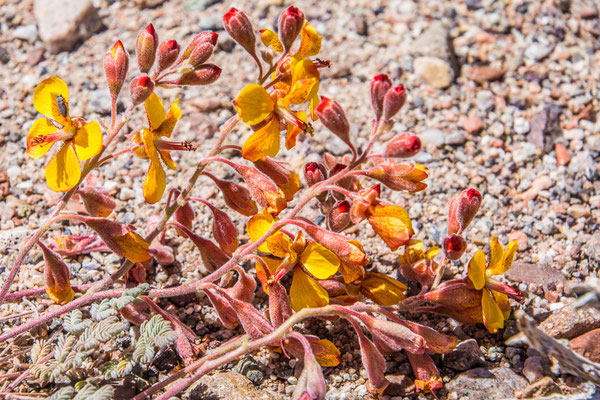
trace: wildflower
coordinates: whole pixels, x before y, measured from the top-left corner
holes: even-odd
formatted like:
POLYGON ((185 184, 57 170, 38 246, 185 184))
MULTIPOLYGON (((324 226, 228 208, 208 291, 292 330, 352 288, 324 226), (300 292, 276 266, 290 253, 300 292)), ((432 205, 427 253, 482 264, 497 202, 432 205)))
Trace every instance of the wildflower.
POLYGON ((404 254, 399 255, 400 269, 401 274, 407 279, 419 282, 422 286, 424 290, 432 284, 435 277, 438 265, 433 259, 441 250, 437 247, 433 247, 425 251, 423 242, 411 238, 411 240, 405 244, 404 254))
POLYGON ((491 242, 490 259, 486 268, 485 255, 482 250, 477 251, 469 263, 468 270, 468 277, 475 290, 482 290, 481 306, 482 310, 483 322, 490 333, 494 333, 499 329, 504 328, 504 321, 510 316, 510 309, 507 294, 519 299, 519 293, 507 285, 501 283, 493 279, 492 276, 502 274, 509 270, 515 254, 518 249, 518 245, 516 240, 510 242, 505 252, 497 238, 493 236, 491 242))
POLYGON ((393 252, 399 247, 407 243, 414 234, 411 221, 406 210, 400 206, 390 205, 383 205, 371 205, 368 209, 366 214, 369 222, 375 231, 390 248, 393 252))
POLYGON ((166 187, 166 177, 162 164, 164 164, 171 169, 175 170, 176 166, 169 153, 170 150, 193 150, 193 147, 188 143, 174 142, 162 139, 164 137, 169 138, 181 114, 177 99, 172 103, 169 112, 165 115, 165 110, 162 102, 156 94, 152 93, 145 102, 145 106, 150 128, 144 128, 134 136, 134 141, 141 146, 134 148, 134 153, 139 157, 145 159, 150 159, 150 166, 145 181, 143 191, 144 197, 148 203, 152 204, 158 202, 162 196, 166 187))
MULTIPOLYGON (((302 232, 298 233, 293 241, 283 233, 277 232, 269 237, 259 248, 261 252, 266 253, 279 259, 279 265, 275 265, 270 273, 275 275, 275 279, 279 279, 293 267, 293 278, 290 290, 290 297, 292 308, 296 311, 305 308, 311 308, 323 306, 329 304, 329 297, 326 290, 320 286, 316 279, 327 279, 338 271, 340 261, 334 253, 317 242, 307 242, 302 232)), ((255 242, 263 236, 275 221, 270 214, 265 212, 254 216, 248 221, 247 230, 250 239, 255 242)))
POLYGON ((100 152, 102 145, 102 132, 97 121, 86 123, 83 118, 71 118, 69 114, 68 89, 64 81, 57 77, 50 77, 39 84, 34 91, 34 107, 47 118, 37 119, 31 127, 27 136, 27 153, 33 158, 39 158, 46 154, 53 144, 60 141, 65 143, 54 156, 46 168, 45 175, 48 185, 55 191, 65 192, 71 189, 79 182, 81 175, 79 160, 88 160, 100 152), (56 125, 61 125, 58 129, 56 125))
POLYGON ((69 279, 70 277, 70 273, 67 266, 60 256, 48 248, 43 243, 38 241, 38 244, 42 250, 45 263, 44 270, 45 289, 50 298, 57 304, 65 304, 71 301, 74 296, 74 292, 70 285, 69 279))

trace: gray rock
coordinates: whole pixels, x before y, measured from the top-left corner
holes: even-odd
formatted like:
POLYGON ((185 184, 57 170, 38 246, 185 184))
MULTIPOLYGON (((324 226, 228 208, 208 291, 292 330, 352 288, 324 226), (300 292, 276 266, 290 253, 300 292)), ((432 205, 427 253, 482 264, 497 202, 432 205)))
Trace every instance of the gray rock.
POLYGON ((526 118, 520 117, 516 118, 513 124, 513 129, 517 134, 521 134, 523 135, 529 132, 530 130, 530 125, 526 118))
POLYGON ((41 38, 47 45, 49 50, 54 53, 73 49, 78 42, 85 40, 99 30, 102 26, 102 22, 95 8, 90 0, 57 0, 53 1, 41 0, 35 0, 34 5, 34 13, 39 29, 39 34, 41 38))
POLYGON ((10 54, 6 48, 2 47, 0 47, 0 63, 5 64, 7 64, 10 60, 10 54))
POLYGON ((420 134, 419 133, 419 137, 423 146, 428 145, 436 147, 439 147, 443 145, 445 141, 444 137, 444 133, 440 130, 436 129, 427 129, 420 134))
POLYGON ((522 162, 527 161, 534 157, 537 149, 536 146, 530 143, 516 143, 511 155, 512 155, 513 162, 518 163, 522 162))
POLYGON ((596 263, 600 263, 600 233, 594 233, 589 240, 584 243, 581 248, 583 254, 590 258, 590 261, 594 261, 596 263))
POLYGON ((458 344, 456 348, 451 353, 444 355, 444 364, 448 367, 460 371, 467 371, 475 366, 480 365, 484 362, 483 355, 475 339, 469 339, 458 344))
POLYGON ((415 56, 419 56, 414 61, 414 71, 418 77, 433 87, 442 89, 450 86, 455 78, 458 67, 458 63, 456 57, 448 31, 444 25, 440 22, 434 22, 416 39, 411 47, 415 56))
POLYGON ((555 311, 545 320, 538 327, 547 334, 555 338, 562 338, 571 339, 594 329, 600 328, 600 311, 592 308, 584 308, 576 310, 569 307, 564 307, 555 311))
POLYGON ((571 4, 571 13, 575 16, 581 18, 596 18, 598 15, 598 10, 596 2, 593 0, 573 0, 571 4))
POLYGON ((531 356, 525 360, 523 368, 522 373, 527 379, 531 383, 532 383, 540 379, 544 376, 544 371, 542 363, 542 358, 539 356, 531 356))
POLYGON ((449 145, 455 146, 459 146, 464 144, 466 141, 466 137, 464 133, 460 132, 453 132, 455 133, 448 134, 445 138, 445 143, 449 145))
POLYGON ((546 40, 541 41, 543 42, 534 42, 529 45, 526 49, 524 53, 525 57, 534 61, 540 61, 545 58, 553 51, 554 47, 551 43, 546 40))
POLYGON ((211 6, 219 2, 219 0, 188 0, 186 1, 185 1, 183 6, 186 11, 203 11, 210 7, 211 6))
POLYGON ((450 397, 453 392, 459 397, 465 397, 471 400, 502 399, 514 397, 514 392, 522 389, 527 386, 527 380, 509 368, 500 367, 489 370, 485 368, 477 368, 461 373, 446 385, 450 397))
POLYGON ((13 32, 13 37, 33 43, 37 39, 38 35, 38 29, 36 25, 27 25, 23 26, 18 26, 13 32))
POLYGON ((545 153, 549 152, 553 149, 555 139, 561 135, 562 131, 559 120, 561 112, 561 107, 554 104, 546 104, 543 110, 531 118, 531 129, 527 137, 529 142, 534 144, 545 153))
POLYGON ((479 110, 487 112, 492 110, 494 107, 494 100, 495 96, 491 91, 487 90, 482 90, 477 93, 476 102, 476 106, 479 110))
POLYGON ((414 67, 416 75, 422 80, 435 88, 442 89, 449 87, 452 83, 454 79, 454 71, 448 62, 436 57, 420 57, 414 60, 414 67))
POLYGON ((539 285, 544 287, 545 290, 554 289, 560 284, 565 282, 565 278, 563 274, 560 270, 544 264, 532 264, 516 262, 511 267, 505 274, 506 278, 513 282, 539 285))

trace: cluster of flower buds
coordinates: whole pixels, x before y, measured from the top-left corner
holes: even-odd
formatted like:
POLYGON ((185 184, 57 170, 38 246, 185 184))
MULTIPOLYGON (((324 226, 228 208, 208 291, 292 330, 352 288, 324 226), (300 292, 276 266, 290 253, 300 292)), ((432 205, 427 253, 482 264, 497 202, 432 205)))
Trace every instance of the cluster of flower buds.
POLYGON ((444 239, 443 244, 444 253, 449 260, 458 260, 464 253, 468 244, 461 235, 474 218, 480 206, 482 197, 476 189, 470 188, 462 191, 458 197, 454 198, 450 204, 448 218, 448 236, 444 239))
POLYGON ((393 86, 389 76, 385 74, 375 75, 371 83, 371 102, 375 117, 376 123, 382 122, 386 126, 391 128, 389 121, 397 114, 406 102, 407 93, 403 85, 399 85, 393 86))

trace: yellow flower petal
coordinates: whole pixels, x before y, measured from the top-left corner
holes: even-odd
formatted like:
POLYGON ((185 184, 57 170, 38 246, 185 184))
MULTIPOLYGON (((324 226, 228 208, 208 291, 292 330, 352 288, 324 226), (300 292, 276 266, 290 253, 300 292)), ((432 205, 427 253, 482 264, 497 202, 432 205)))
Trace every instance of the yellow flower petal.
POLYGON ((485 262, 485 254, 482 250, 478 250, 470 261, 468 268, 468 276, 474 286, 475 290, 480 290, 484 287, 485 283, 485 271, 486 267, 485 262))
POLYGON ((387 306, 395 305, 396 304, 405 298, 404 293, 407 288, 404 284, 386 275, 377 273, 367 273, 365 280, 361 284, 361 292, 376 303, 380 305, 387 306))
POLYGON ((181 111, 179 105, 178 106, 179 99, 176 99, 171 105, 169 112, 167 115, 154 132, 155 136, 159 136, 170 137, 178 120, 181 118, 181 111))
POLYGON ((143 189, 144 198, 149 204, 153 204, 159 201, 166 187, 166 178, 165 173, 162 167, 156 147, 154 146, 152 133, 148 130, 144 128, 143 136, 143 140, 147 155, 150 159, 150 166, 145 181, 143 189))
POLYGON ((329 304, 329 297, 327 291, 319 285, 317 281, 306 274, 299 268, 295 268, 293 278, 289 293, 292 308, 296 311, 299 311, 304 308, 313 308, 322 307, 329 304))
POLYGON ((65 144, 56 154, 52 159, 46 168, 45 172, 45 176, 48 184, 51 189, 56 191, 65 192, 74 187, 79 181, 81 176, 80 165, 74 150, 70 144, 65 144))
POLYGON ((29 131, 26 139, 27 147, 27 154, 35 159, 39 158, 46 154, 51 147, 56 141, 50 138, 49 136, 57 131, 57 128, 53 125, 45 118, 39 118, 34 122, 29 131))
POLYGON ((510 305, 508 297, 506 294, 492 290, 492 294, 494 298, 494 299, 500 308, 506 321, 509 318, 510 314, 510 305))
POLYGON ((291 202, 294 198, 295 193, 297 193, 301 186, 301 184, 298 175, 294 171, 290 171, 290 176, 287 183, 280 185, 278 185, 283 192, 287 201, 291 202))
MULTIPOLYGON (((268 230, 274 222, 274 218, 270 213, 263 211, 262 213, 252 216, 247 223, 246 227, 247 233, 251 241, 255 242, 261 238, 268 230)), ((264 253, 270 253, 267 243, 263 243, 258 249, 260 251, 264 253)))
POLYGON ((165 119, 165 111, 164 106, 160 98, 153 92, 148 98, 145 102, 145 106, 147 117, 149 122, 150 130, 156 130, 165 119))
POLYGON ((275 157, 279 151, 280 147, 279 119, 273 117, 266 125, 255 132, 244 142, 242 149, 242 156, 252 162, 254 162, 265 156, 275 157))
POLYGON ((399 206, 376 205, 378 206, 370 206, 367 215, 368 220, 374 230, 384 241, 390 248, 393 251, 408 242, 414 233, 410 219, 406 210, 399 206))
POLYGON ((87 160, 99 153, 102 146, 102 134, 99 123, 94 121, 84 125, 84 126, 78 129, 73 139, 77 155, 80 160, 87 160))
POLYGON ((502 246, 498 240, 496 236, 492 236, 490 246, 490 260, 488 266, 488 273, 491 275, 498 275, 503 273, 503 267, 502 263, 504 256, 504 251, 502 246))
POLYGON ((275 104, 264 87, 258 84, 249 84, 241 91, 234 103, 239 116, 242 121, 250 125, 258 124, 264 120, 273 112, 275 104))
POLYGON ((287 236, 280 232, 278 232, 270 236, 266 241, 267 247, 269 252, 275 256, 280 258, 284 258, 288 255, 292 256, 291 257, 290 262, 295 262, 297 257, 295 253, 290 249, 290 240, 287 236))
POLYGON ((503 273, 507 272, 510 268, 512 264, 515 254, 518 250, 518 243, 516 240, 512 240, 514 241, 509 242, 507 246, 506 252, 504 253, 503 266, 503 273))
POLYGON ((279 53, 283 53, 283 46, 280 41, 277 34, 273 31, 269 29, 260 29, 260 37, 263 44, 267 47, 271 47, 275 51, 279 53))
POLYGON ((66 83, 57 77, 51 77, 39 83, 35 90, 33 99, 34 107, 43 115, 54 120, 63 125, 67 125, 69 123, 68 104, 68 89, 66 83))
POLYGON ((165 150, 158 150, 158 152, 162 161, 164 162, 167 167, 173 170, 176 170, 176 165, 172 159, 170 155, 170 152, 165 150))
POLYGON ((148 251, 149 245, 140 235, 134 232, 129 232, 124 235, 119 237, 112 237, 112 240, 118 244, 123 249, 123 257, 133 263, 149 260, 151 256, 148 251))
POLYGON ((334 367, 340 364, 340 352, 338 348, 330 341, 326 339, 320 339, 316 343, 312 343, 312 347, 315 358, 319 364, 323 367, 334 367))
POLYGON ((301 31, 301 42, 299 52, 302 57, 308 57, 313 56, 318 54, 321 48, 321 42, 322 38, 310 24, 306 20, 301 31))
POLYGON ((291 104, 296 105, 301 104, 307 101, 312 92, 313 87, 318 83, 317 79, 313 78, 309 78, 307 79, 303 79, 298 81, 293 84, 290 91, 282 100, 282 106, 287 108, 291 104))
POLYGON ((502 329, 504 326, 504 316, 502 311, 494 299, 490 294, 488 290, 484 289, 482 297, 482 306, 483 320, 486 327, 490 333, 495 333, 498 329, 502 329))
POLYGON ((332 252, 323 246, 315 242, 312 242, 306 246, 300 257, 300 261, 311 274, 318 279, 324 279, 328 278, 337 272, 340 262, 337 256, 332 252))
MULTIPOLYGON (((287 129, 286 136, 286 149, 289 150, 296 146, 296 140, 298 135, 304 132, 304 131, 295 125, 288 122, 286 125, 287 129)), ((301 111, 297 111, 299 112, 295 112, 296 117, 302 122, 306 123, 308 119, 306 113, 301 111)))
POLYGON ((73 300, 74 296, 74 292, 69 283, 69 285, 63 288, 56 286, 51 287, 46 285, 45 289, 51 300, 57 304, 63 305, 73 300))
POLYGON ((412 239, 405 245, 404 254, 399 255, 399 260, 400 264, 405 265, 410 265, 425 258, 424 251, 424 245, 422 241, 418 240, 412 239))

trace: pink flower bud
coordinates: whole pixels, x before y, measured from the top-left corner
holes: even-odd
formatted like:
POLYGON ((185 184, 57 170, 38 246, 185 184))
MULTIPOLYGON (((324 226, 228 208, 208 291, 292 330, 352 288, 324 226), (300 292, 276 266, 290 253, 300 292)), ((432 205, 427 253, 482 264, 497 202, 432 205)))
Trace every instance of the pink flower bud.
POLYGON ((304 13, 294 6, 290 6, 280 14, 278 21, 278 34, 286 52, 289 50, 301 31, 304 23, 304 13))
POLYGON ((407 158, 416 155, 420 151, 422 146, 420 140, 417 136, 412 134, 408 132, 405 132, 398 135, 391 141, 390 141, 386 147, 384 155, 386 157, 407 158))
POLYGON ((341 105, 337 102, 321 95, 321 101, 315 109, 317 115, 323 124, 323 125, 347 144, 352 147, 349 134, 350 130, 349 124, 341 105))
POLYGON ((304 176, 307 183, 309 187, 314 185, 326 179, 327 175, 327 170, 321 163, 311 162, 304 165, 304 176))
POLYGON ((118 310, 123 318, 132 323, 137 325, 141 325, 144 322, 150 319, 150 314, 146 313, 148 307, 143 301, 137 300, 132 303, 118 310))
POLYGON ((180 46, 176 40, 168 40, 163 42, 158 46, 157 55, 157 61, 156 72, 160 72, 171 66, 176 61, 180 51, 180 46))
POLYGON ((274 328, 264 315, 259 311, 250 303, 238 300, 227 294, 223 289, 217 288, 219 292, 231 305, 235 311, 246 333, 253 339, 258 339, 273 332, 274 328))
POLYGON ((248 185, 253 197, 260 206, 266 208, 270 214, 277 214, 287 207, 287 202, 283 193, 272 180, 255 168, 249 167, 233 163, 228 164, 233 167, 242 177, 248 185))
POLYGON ((144 73, 143 73, 133 78, 130 84, 130 96, 133 104, 138 105, 144 102, 152 93, 154 89, 154 84, 150 77, 144 73))
POLYGON ((210 240, 204 238, 194 233, 190 230, 177 222, 175 221, 167 223, 177 228, 179 232, 188 237, 193 242, 200 252, 204 264, 207 269, 212 272, 214 271, 229 261, 229 257, 216 245, 210 240))
POLYGON ((357 195, 353 199, 353 203, 350 212, 351 221, 355 224, 359 223, 366 218, 366 213, 369 208, 378 198, 381 192, 381 184, 376 184, 369 188, 359 191, 357 195))
POLYGON ((235 266, 234 269, 238 274, 238 278, 236 283, 231 287, 224 290, 232 297, 241 301, 248 302, 252 302, 254 298, 257 285, 255 279, 249 274, 240 266, 235 266))
MULTIPOLYGON (((195 217, 195 213, 188 200, 183 206, 178 207, 173 216, 175 221, 181 224, 190 230, 192 230, 193 225, 193 221, 195 217)), ((172 192, 175 199, 180 195, 180 191, 174 188, 172 192)))
POLYGON ((208 85, 216 81, 219 77, 222 71, 222 69, 217 66, 213 64, 205 64, 191 72, 189 72, 182 75, 173 83, 179 85, 208 85))
POLYGON ((209 289, 203 289, 216 311, 220 321, 223 326, 228 329, 234 329, 239 323, 239 319, 236 312, 228 301, 219 294, 216 293, 209 289))
POLYGON ((392 85, 391 81, 388 76, 384 74, 380 74, 375 76, 372 80, 370 90, 372 107, 374 111, 376 120, 380 119, 383 113, 383 106, 385 95, 392 85))
POLYGON ((456 233, 461 234, 468 226, 474 218, 480 206, 482 198, 481 194, 476 189, 470 188, 462 191, 458 197, 452 200, 449 210, 448 225, 448 234, 456 233))
POLYGON ((116 203, 106 190, 99 187, 88 186, 84 186, 76 192, 80 197, 88 214, 93 217, 106 217, 111 214, 112 210, 116 207, 116 203))
POLYGON ((58 254, 55 253, 43 244, 42 242, 38 241, 38 244, 42 250, 45 264, 44 267, 44 271, 45 289, 51 300, 58 304, 65 304, 71 301, 74 296, 74 292, 70 285, 70 273, 68 267, 58 254))
POLYGON ((275 282, 269 285, 269 316, 274 327, 276 328, 294 314, 289 297, 284 287, 279 282, 275 282))
POLYGON ((467 245, 466 241, 460 236, 455 234, 451 234, 444 239, 443 244, 443 249, 445 254, 448 259, 454 261, 459 259, 464 253, 466 249, 467 245))
POLYGON ((278 185, 284 185, 288 183, 292 173, 289 169, 285 167, 285 163, 281 162, 266 156, 260 159, 259 159, 253 163, 257 169, 266 175, 278 185))
POLYGON ((341 200, 336 203, 331 209, 327 215, 327 225, 330 230, 334 232, 341 232, 349 226, 351 222, 350 210, 351 208, 350 203, 346 200, 341 200))
POLYGON ((146 29, 138 34, 136 41, 136 51, 139 69, 143 73, 147 73, 151 68, 154 62, 157 48, 158 46, 158 36, 152 24, 150 23, 146 29))
POLYGON ((238 234, 236 227, 227 214, 210 204, 211 203, 205 202, 210 208, 213 215, 213 221, 212 230, 214 239, 218 243, 220 248, 229 256, 239 247, 238 234))
POLYGON ((197 53, 194 57, 199 65, 205 62, 211 56, 218 39, 218 34, 214 32, 210 31, 204 31, 195 36, 194 38, 186 48, 182 54, 181 54, 179 62, 186 60, 191 58, 193 53, 197 53), (206 55, 206 51, 210 51, 210 54, 206 55), (202 61, 203 57, 205 59, 202 61))
POLYGON ((386 121, 394 117, 400 110, 405 103, 407 95, 405 89, 403 85, 396 85, 398 86, 391 87, 386 93, 384 97, 383 106, 383 116, 386 121))
POLYGON ((366 326, 368 330, 374 338, 376 337, 394 351, 399 351, 403 349, 414 353, 421 354, 424 352, 425 345, 425 341, 422 337, 403 325, 390 321, 385 321, 365 315, 359 317, 362 323, 366 326))
POLYGON ((119 39, 104 56, 104 68, 110 93, 113 100, 116 99, 120 91, 125 80, 129 64, 129 56, 127 52, 124 48, 122 43, 119 39))
POLYGON ((175 262, 175 258, 173 250, 171 247, 161 244, 158 240, 154 240, 151 244, 148 250, 149 253, 159 264, 164 266, 172 264, 175 262))
POLYGON ((358 324, 351 319, 354 328, 358 336, 361 353, 361 358, 369 379, 370 390, 382 394, 390 382, 385 377, 384 375, 386 368, 385 358, 377 348, 374 343, 367 338, 358 324))
POLYGON ((256 37, 252 24, 246 14, 232 7, 223 17, 224 26, 230 36, 248 52, 252 55, 255 55, 256 37))
POLYGON ((257 206, 248 190, 244 187, 233 182, 219 179, 210 174, 205 173, 205 175, 212 179, 222 192, 225 202, 227 206, 241 214, 247 216, 255 215, 258 211, 257 206))

